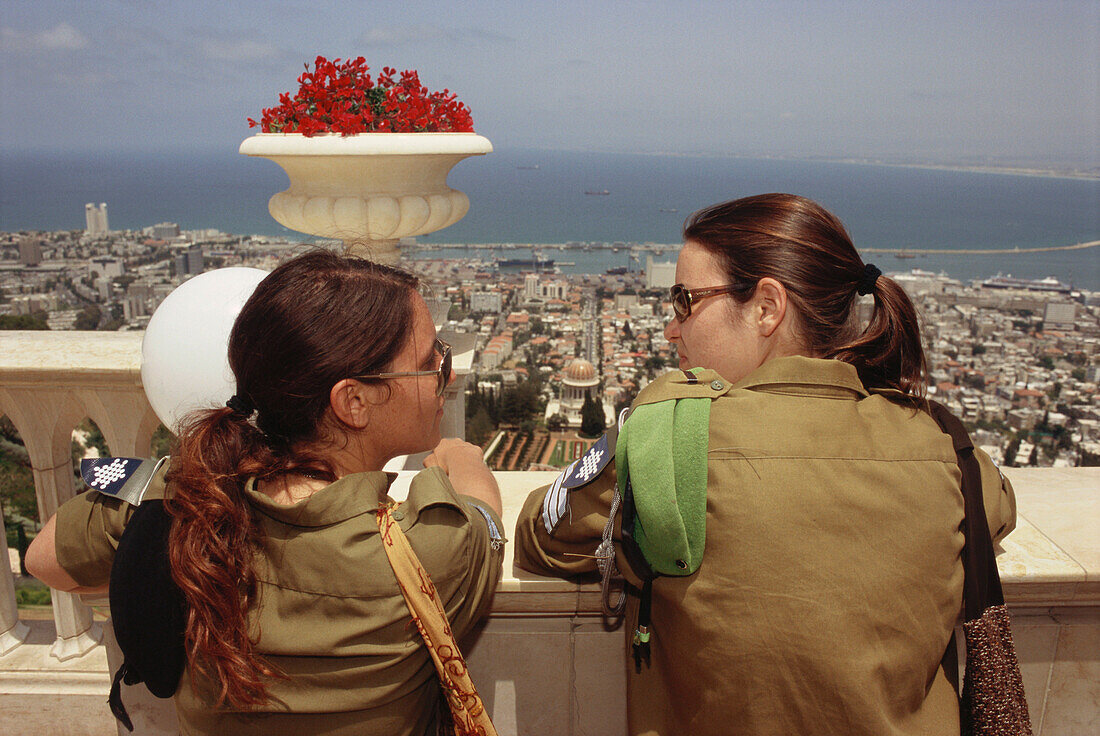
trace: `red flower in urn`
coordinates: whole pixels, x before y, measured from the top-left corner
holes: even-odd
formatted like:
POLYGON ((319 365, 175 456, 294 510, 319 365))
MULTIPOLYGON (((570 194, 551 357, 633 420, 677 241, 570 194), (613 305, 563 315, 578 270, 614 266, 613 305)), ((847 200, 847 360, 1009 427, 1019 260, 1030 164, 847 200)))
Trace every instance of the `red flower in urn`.
POLYGON ((398 77, 395 69, 385 66, 373 81, 364 58, 330 60, 318 55, 312 71, 306 64, 306 71, 298 78, 299 90, 293 97, 288 93, 279 94, 279 106, 262 110, 261 122, 248 118, 249 127, 260 127, 263 133, 299 133, 307 137, 325 133, 338 133, 344 136, 369 132, 473 132, 470 110, 448 90, 430 93, 420 82, 417 71, 405 70, 398 77))

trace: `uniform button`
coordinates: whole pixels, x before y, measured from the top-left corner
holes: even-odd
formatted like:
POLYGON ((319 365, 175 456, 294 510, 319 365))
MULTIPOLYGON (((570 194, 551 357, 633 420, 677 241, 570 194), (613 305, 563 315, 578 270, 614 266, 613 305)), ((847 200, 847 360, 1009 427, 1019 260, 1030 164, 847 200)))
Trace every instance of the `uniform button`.
POLYGON ((683 560, 678 559, 674 562, 678 568, 685 571, 688 567, 687 563, 683 560))
POLYGON ((711 384, 711 388, 716 391, 724 389, 724 384, 719 380, 714 380, 711 384))
POLYGON ((404 513, 400 511, 396 511, 392 513, 392 517, 397 521, 402 521, 404 518, 404 513))

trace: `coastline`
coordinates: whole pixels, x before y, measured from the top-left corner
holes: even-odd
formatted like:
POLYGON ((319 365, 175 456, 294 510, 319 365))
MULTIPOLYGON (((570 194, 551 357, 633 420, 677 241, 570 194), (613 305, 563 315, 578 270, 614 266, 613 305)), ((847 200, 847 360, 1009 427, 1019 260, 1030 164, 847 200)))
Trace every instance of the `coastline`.
POLYGON ((843 156, 809 156, 805 155, 686 152, 662 151, 628 151, 573 149, 544 149, 548 152, 559 151, 579 154, 590 153, 616 154, 638 156, 678 158, 702 158, 707 159, 720 158, 759 161, 789 161, 813 163, 828 163, 910 169, 919 169, 966 173, 991 174, 1012 176, 1060 179, 1082 181, 1100 181, 1100 164, 1033 166, 1010 164, 987 164, 941 163, 914 161, 890 161, 875 157, 843 156))
POLYGON ((880 161, 855 159, 799 159, 809 161, 824 161, 854 165, 875 166, 984 174, 1076 180, 1093 181, 1100 181, 1100 169, 1096 170, 1041 168, 1014 166, 913 163, 893 163, 880 161))

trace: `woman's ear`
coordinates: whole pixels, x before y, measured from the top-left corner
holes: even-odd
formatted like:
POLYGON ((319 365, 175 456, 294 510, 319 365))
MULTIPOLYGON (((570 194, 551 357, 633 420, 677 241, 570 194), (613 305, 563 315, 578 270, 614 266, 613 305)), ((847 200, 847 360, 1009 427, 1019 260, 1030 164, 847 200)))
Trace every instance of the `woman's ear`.
POLYGON ((374 407, 382 400, 379 387, 367 384, 351 379, 342 379, 334 385, 330 391, 330 406, 335 416, 342 424, 360 429, 366 426, 374 407))
POLYGON ((771 337, 783 322, 787 312, 788 302, 788 297, 785 287, 776 279, 769 277, 764 277, 758 282, 753 298, 753 303, 756 308, 757 324, 762 337, 771 337))

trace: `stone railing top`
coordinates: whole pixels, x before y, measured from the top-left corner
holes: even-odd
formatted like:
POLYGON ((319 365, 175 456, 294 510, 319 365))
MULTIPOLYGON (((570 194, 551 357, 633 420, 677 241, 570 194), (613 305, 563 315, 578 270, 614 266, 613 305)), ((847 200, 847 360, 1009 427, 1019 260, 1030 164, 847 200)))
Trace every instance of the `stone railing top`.
MULTIPOLYGON (((55 331, 0 331, 0 387, 8 388, 38 386, 90 388, 120 386, 141 386, 141 346, 145 331, 108 332, 55 331)), ((469 335, 448 336, 455 344, 454 367, 457 374, 468 374, 472 363, 474 335, 469 335)))
MULTIPOLYGON (((1003 470, 1013 483, 1018 503, 1018 526, 1004 541, 996 553, 1007 603, 1015 608, 1026 608, 1100 605, 1100 488, 1100 468, 1031 469, 1009 468, 1003 470)), ((599 586, 594 583, 580 584, 536 575, 513 566, 513 545, 509 544, 503 577, 493 610, 512 612, 559 611, 563 613, 599 613, 599 586)), ((553 481, 555 472, 499 472, 494 473, 502 490, 505 528, 513 531, 518 514, 530 490, 553 481)))
POLYGON ((124 386, 140 386, 141 346, 144 332, 17 331, 0 331, 0 387, 8 388, 38 386, 57 387, 79 386, 85 388, 124 386))

